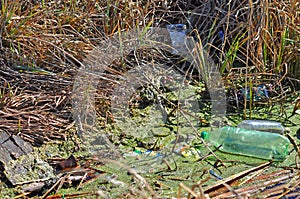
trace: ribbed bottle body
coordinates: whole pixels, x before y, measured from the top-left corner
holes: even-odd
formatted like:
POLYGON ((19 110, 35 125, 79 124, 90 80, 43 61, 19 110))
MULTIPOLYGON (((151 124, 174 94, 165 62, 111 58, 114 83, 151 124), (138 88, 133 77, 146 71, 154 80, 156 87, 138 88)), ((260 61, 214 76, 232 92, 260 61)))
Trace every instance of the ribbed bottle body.
POLYGON ((285 159, 288 153, 288 149, 290 142, 287 138, 281 135, 276 133, 264 132, 246 129, 234 127, 226 126, 221 128, 214 132, 209 132, 208 139, 212 144, 219 148, 219 150, 230 153, 249 156, 254 157, 271 160, 280 161, 285 159))
POLYGON ((243 128, 251 130, 255 130, 259 131, 270 132, 282 134, 285 132, 285 128, 283 127, 281 123, 273 121, 265 120, 245 120, 238 124, 239 129, 240 128, 243 128))

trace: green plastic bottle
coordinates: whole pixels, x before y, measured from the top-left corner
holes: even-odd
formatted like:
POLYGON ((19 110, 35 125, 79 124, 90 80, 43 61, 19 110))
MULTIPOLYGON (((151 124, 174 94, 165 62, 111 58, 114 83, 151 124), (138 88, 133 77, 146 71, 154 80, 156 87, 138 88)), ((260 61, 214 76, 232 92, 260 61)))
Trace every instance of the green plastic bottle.
POLYGON ((220 146, 219 150, 230 153, 248 156, 277 161, 281 161, 285 159, 288 153, 288 149, 290 142, 287 138, 279 134, 272 133, 245 129, 235 127, 225 126, 213 132, 202 132, 201 135, 202 138, 212 143, 216 147, 220 146))

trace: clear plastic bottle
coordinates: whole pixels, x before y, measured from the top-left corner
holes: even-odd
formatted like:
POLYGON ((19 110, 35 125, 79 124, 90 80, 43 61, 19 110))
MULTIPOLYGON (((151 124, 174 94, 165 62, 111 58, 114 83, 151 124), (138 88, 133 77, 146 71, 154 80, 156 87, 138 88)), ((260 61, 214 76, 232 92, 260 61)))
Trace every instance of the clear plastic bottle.
POLYGON ((265 120, 245 120, 238 124, 239 129, 240 128, 244 128, 245 129, 261 131, 268 132, 283 134, 287 129, 284 127, 283 127, 281 123, 273 121, 265 120))
POLYGON ((225 126, 213 132, 202 132, 201 136, 204 140, 208 140, 210 142, 216 147, 222 146, 219 149, 219 150, 230 153, 248 156, 277 161, 281 161, 285 159, 285 158, 288 153, 288 146, 290 145, 290 141, 285 137, 281 135, 276 133, 264 132, 246 129, 240 128, 235 127, 225 126))

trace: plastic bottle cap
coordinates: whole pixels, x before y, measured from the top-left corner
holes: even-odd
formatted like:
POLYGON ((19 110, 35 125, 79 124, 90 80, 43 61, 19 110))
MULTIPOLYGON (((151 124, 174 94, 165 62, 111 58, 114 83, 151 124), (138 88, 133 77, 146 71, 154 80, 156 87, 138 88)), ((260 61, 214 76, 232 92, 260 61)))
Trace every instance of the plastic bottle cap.
POLYGON ((205 131, 204 131, 202 132, 201 133, 201 138, 205 139, 203 140, 208 140, 209 136, 209 133, 205 131))

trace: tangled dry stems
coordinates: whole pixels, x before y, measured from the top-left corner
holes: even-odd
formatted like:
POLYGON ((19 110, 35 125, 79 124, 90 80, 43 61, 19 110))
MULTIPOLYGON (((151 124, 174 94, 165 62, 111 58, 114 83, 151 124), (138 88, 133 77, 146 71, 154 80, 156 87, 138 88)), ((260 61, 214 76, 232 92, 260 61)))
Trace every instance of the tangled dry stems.
MULTIPOLYGON (((225 82, 230 82, 230 86, 237 88, 239 83, 234 76, 242 66, 245 70, 239 74, 247 72, 252 77, 258 77, 262 74, 268 73, 272 77, 280 77, 283 73, 298 79, 299 69, 299 28, 299 4, 298 0, 287 1, 260 1, 234 0, 229 4, 219 1, 164 1, 154 0, 132 1, 48 1, 44 3, 35 0, 17 1, 3 0, 1 4, 0 27, 1 42, 0 69, 1 84, 0 115, 0 128, 20 135, 31 143, 38 144, 55 139, 64 139, 72 121, 70 95, 72 91, 73 81, 77 71, 85 58, 104 38, 119 32, 149 25, 163 27, 167 24, 186 23, 191 30, 191 36, 197 31, 202 42, 224 76, 225 82), (13 69, 15 65, 34 66, 53 72, 58 75, 49 75, 23 72, 13 69)), ((110 105, 109 96, 112 83, 107 88, 105 82, 98 94, 99 104, 98 110, 101 117, 112 118, 107 111, 110 105)), ((119 69, 115 67, 113 71, 118 74, 119 69)))
MULTIPOLYGON (((1 69, 3 119, 1 123, 9 130, 31 135, 44 136, 51 133, 55 137, 61 137, 60 129, 64 129, 67 123, 71 122, 69 95, 72 89, 72 80, 85 57, 101 42, 104 36, 109 36, 117 32, 128 30, 149 25, 156 26, 163 26, 172 23, 185 23, 192 30, 190 34, 194 34, 194 30, 198 30, 199 36, 208 52, 228 79, 236 87, 236 81, 230 78, 240 66, 245 67, 247 73, 258 78, 259 73, 274 73, 286 68, 289 75, 296 76, 296 67, 299 62, 299 33, 299 13, 297 1, 269 1, 256 2, 241 0, 231 1, 231 4, 226 4, 221 1, 198 1, 194 2, 188 1, 138 1, 72 1, 68 2, 48 1, 44 4, 40 1, 26 0, 28 1, 2 1, 1 6, 1 63, 1 69), (57 76, 21 73, 12 69, 14 65, 37 66, 57 74, 57 76), (58 105, 58 99, 64 99, 58 105), (36 115, 31 118, 26 114, 36 115), (224 36, 220 38, 220 30, 224 36), (54 123, 53 118, 57 118, 54 123)), ((107 88, 102 88, 100 98, 107 98, 107 88)), ((107 109, 103 108, 102 114, 106 115, 107 109)))

